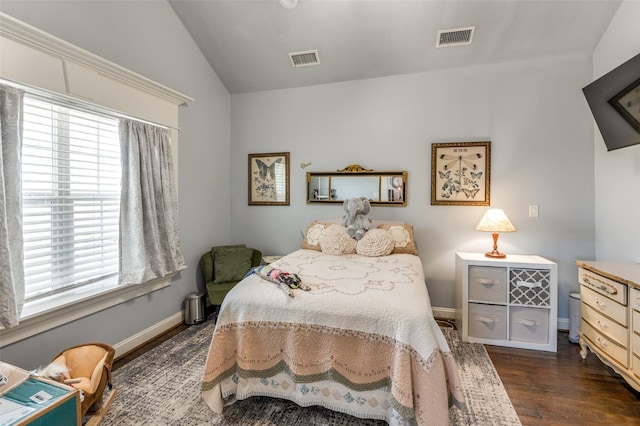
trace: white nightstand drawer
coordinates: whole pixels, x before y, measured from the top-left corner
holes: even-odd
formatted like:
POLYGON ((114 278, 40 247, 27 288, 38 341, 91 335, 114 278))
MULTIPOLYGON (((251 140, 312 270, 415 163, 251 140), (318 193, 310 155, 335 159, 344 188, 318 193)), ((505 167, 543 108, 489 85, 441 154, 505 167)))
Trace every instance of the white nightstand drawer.
POLYGON ((469 303, 469 336, 488 339, 505 340, 507 337, 507 308, 506 306, 469 303))
POLYGON ((541 308, 517 307, 510 307, 509 333, 510 339, 527 342, 542 343, 548 343, 549 339, 549 310, 541 308))
POLYGON ((585 320, 596 330, 611 339, 626 347, 628 346, 629 335, 628 328, 621 325, 609 318, 601 314, 589 306, 584 304, 581 310, 581 317, 585 320))
POLYGON ((632 349, 633 353, 640 357, 640 335, 636 333, 633 333, 632 340, 632 349))
POLYGON ((581 285, 581 300, 584 305, 585 303, 597 311, 613 319, 624 326, 628 326, 627 313, 627 307, 620 304, 609 298, 604 296, 588 287, 581 285))
POLYGON ((469 300, 503 303, 507 302, 507 272, 506 268, 477 266, 469 266, 469 300))
POLYGON ((588 340, 598 348, 598 350, 604 353, 622 366, 626 368, 628 367, 628 359, 627 361, 628 353, 627 348, 620 346, 608 338, 604 334, 599 332, 592 328, 590 324, 583 319, 581 322, 581 331, 588 340))
POLYGON ((627 305, 627 299, 626 286, 623 284, 609 279, 605 277, 587 270, 583 268, 579 268, 579 283, 589 288, 616 301, 621 304, 627 305))

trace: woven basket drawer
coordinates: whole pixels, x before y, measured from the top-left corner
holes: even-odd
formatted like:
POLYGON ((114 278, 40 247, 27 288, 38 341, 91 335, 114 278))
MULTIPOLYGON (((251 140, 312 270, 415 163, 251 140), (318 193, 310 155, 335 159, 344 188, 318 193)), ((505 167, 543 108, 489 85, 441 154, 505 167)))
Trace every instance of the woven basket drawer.
POLYGON ((510 281, 510 303, 515 304, 534 306, 549 306, 551 298, 551 275, 549 269, 530 269, 512 268, 510 271, 509 283, 510 281))
POLYGON ((506 268, 475 266, 469 266, 469 284, 468 288, 469 294, 469 300, 502 303, 506 303, 507 299, 507 272, 506 268))
POLYGON ((488 339, 501 340, 506 340, 507 332, 507 307, 499 305, 487 305, 483 304, 469 303, 469 336, 488 339))
POLYGON ((510 307, 509 336, 510 340, 514 340, 537 343, 548 343, 549 339, 549 310, 542 308, 516 307, 510 307))

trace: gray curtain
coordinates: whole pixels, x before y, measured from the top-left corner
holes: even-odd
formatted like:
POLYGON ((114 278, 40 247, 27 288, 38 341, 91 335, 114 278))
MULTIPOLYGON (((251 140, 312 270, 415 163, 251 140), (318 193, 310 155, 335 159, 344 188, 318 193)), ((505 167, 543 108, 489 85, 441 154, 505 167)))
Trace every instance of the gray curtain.
POLYGON ((9 328, 18 324, 24 301, 25 286, 24 273, 22 218, 21 151, 22 142, 23 91, 12 87, 0 85, 0 133, 1 137, 0 164, 0 328, 9 328))
POLYGON ((185 268, 181 247, 177 222, 177 201, 173 170, 169 130, 132 120, 124 119, 120 123, 120 131, 122 174, 122 190, 120 212, 120 267, 119 284, 140 284, 185 268))

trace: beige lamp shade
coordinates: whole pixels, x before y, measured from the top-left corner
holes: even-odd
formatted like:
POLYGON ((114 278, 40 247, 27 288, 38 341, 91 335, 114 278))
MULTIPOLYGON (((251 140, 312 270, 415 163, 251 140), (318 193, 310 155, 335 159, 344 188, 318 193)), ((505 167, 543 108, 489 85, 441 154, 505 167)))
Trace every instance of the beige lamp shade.
POLYGON ((500 232, 515 232, 516 230, 507 217, 502 209, 493 208, 487 211, 476 228, 476 230, 481 231, 492 232, 493 242, 493 250, 485 253, 485 256, 495 258, 502 258, 506 257, 506 254, 499 252, 497 245, 498 237, 500 232))
POLYGON ((505 214, 502 209, 492 208, 487 211, 475 229, 479 231, 496 232, 515 232, 516 230, 505 214))

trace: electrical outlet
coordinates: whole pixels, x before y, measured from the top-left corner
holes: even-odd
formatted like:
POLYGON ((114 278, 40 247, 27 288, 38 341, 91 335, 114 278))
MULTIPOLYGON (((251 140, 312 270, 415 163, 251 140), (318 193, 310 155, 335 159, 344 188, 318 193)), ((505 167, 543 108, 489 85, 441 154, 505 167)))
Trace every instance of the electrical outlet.
POLYGON ((535 205, 529 205, 529 217, 534 218, 538 217, 539 213, 539 207, 536 203, 535 205))

